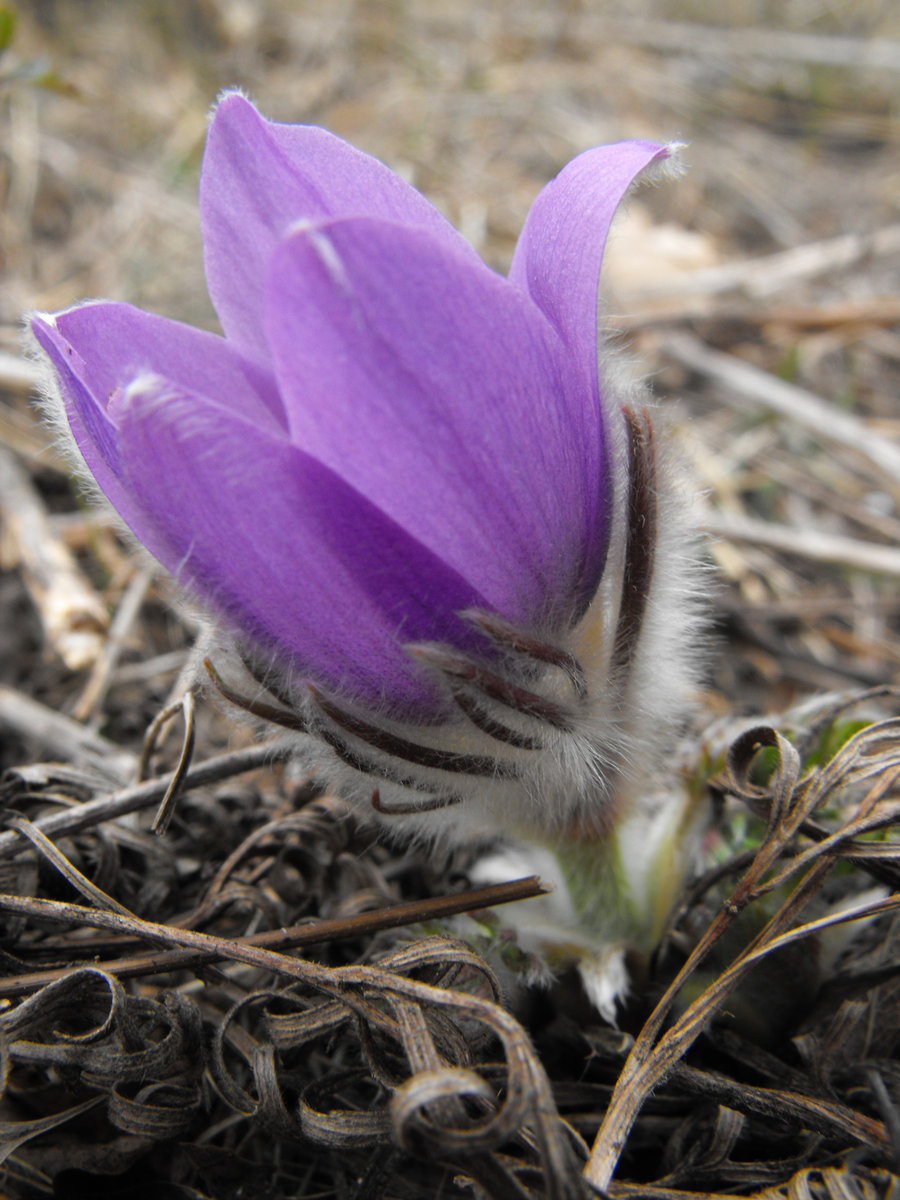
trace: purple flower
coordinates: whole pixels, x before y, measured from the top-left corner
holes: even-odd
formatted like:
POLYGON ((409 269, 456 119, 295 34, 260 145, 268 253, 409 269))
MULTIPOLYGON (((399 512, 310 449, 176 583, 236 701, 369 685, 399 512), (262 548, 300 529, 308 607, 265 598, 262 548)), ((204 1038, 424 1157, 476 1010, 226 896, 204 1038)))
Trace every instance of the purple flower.
MULTIPOLYGON (((635 177, 668 151, 636 140, 589 150, 572 161, 538 196, 526 221, 507 280, 491 270, 433 206, 386 167, 320 128, 269 123, 240 94, 229 94, 215 110, 202 167, 200 205, 208 286, 225 335, 220 337, 119 303, 98 301, 32 320, 33 333, 50 362, 71 432, 91 475, 140 541, 238 640, 243 657, 269 682, 282 707, 300 709, 310 683, 322 723, 333 720, 350 740, 370 741, 362 714, 425 729, 441 724, 455 698, 482 741, 493 724, 505 728, 516 754, 539 742, 526 723, 538 719, 589 743, 592 772, 606 753, 587 724, 612 673, 621 696, 631 653, 613 642, 638 634, 649 590, 647 508, 655 494, 649 425, 641 414, 631 419, 631 451, 622 407, 598 357, 598 284, 605 240, 615 210, 635 177), (602 597, 601 632, 584 621, 602 597), (508 713, 505 723, 484 712, 493 705, 508 713), (605 569, 615 562, 616 584, 604 584, 605 569)), ((458 735, 451 751, 465 767, 468 742, 458 735)))

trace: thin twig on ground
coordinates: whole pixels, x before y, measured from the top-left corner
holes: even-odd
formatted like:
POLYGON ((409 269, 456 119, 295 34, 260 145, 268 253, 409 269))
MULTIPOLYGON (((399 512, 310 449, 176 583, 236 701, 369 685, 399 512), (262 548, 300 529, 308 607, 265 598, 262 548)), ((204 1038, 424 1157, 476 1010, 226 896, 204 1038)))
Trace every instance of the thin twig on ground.
POLYGON ((900 549, 813 529, 791 527, 764 521, 737 517, 721 518, 707 512, 702 519, 702 528, 713 537, 759 545, 815 561, 867 572, 900 578, 900 549))
POLYGON ((105 605, 79 569, 69 550, 53 531, 41 497, 11 452, 0 445, 0 511, 4 513, 6 566, 20 565, 29 592, 40 617, 47 643, 73 671, 92 665, 102 653, 108 618, 105 605))
POLYGON ((891 486, 896 486, 900 476, 900 449, 870 428, 864 422, 804 388, 786 382, 734 356, 713 349, 691 334, 668 334, 659 340, 659 348, 662 353, 720 385, 723 398, 731 405, 749 400, 768 408, 812 433, 817 439, 851 448, 884 473, 891 486))

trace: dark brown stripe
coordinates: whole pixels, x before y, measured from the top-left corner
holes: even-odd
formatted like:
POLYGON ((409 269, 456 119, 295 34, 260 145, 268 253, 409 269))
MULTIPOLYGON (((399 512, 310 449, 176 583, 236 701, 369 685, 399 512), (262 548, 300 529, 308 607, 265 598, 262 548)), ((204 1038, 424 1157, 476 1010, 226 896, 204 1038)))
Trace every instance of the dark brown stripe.
POLYGON ((453 686, 452 680, 458 679, 472 685, 491 699, 521 714, 552 725, 560 730, 571 732, 574 727, 572 716, 567 709, 546 698, 512 683, 488 670, 463 655, 456 654, 439 646, 421 645, 408 645, 407 651, 422 662, 448 676, 448 682, 453 686))
POLYGON ((496 740, 515 747, 530 750, 543 749, 543 743, 540 739, 522 733, 490 717, 478 703, 459 686, 455 686, 451 683, 451 689, 456 703, 469 720, 480 730, 496 740))
POLYGON ((625 407, 624 411, 629 437, 629 485, 627 515, 627 536, 620 610, 616 631, 612 663, 614 677, 625 677, 631 665, 642 629, 655 563, 655 553, 658 531, 657 486, 657 467, 654 429, 648 414, 625 407))
POLYGON ((540 662, 555 666, 563 671, 569 678, 578 696, 582 699, 587 693, 587 685, 583 670, 574 656, 554 645, 538 640, 496 614, 480 610, 470 610, 459 614, 474 624, 491 639, 500 645, 540 662))
POLYGON ((327 744, 341 761, 362 774, 384 780, 412 790, 433 796, 440 795, 440 789, 415 777, 405 774, 395 766, 383 763, 351 749, 338 733, 324 725, 318 725, 314 731, 314 735, 327 744))
POLYGON ((208 657, 202 661, 216 688, 227 701, 256 717, 296 732, 310 733, 309 724, 296 712, 274 707, 263 702, 245 697, 228 686, 222 678, 208 657))
MULTIPOLYGON (((499 774, 510 775, 492 756, 460 754, 420 745, 386 731, 342 709, 328 699, 311 684, 307 684, 313 702, 338 729, 349 734, 384 754, 428 769, 490 778, 499 774)), ((317 725, 317 730, 324 735, 322 727, 317 725)))

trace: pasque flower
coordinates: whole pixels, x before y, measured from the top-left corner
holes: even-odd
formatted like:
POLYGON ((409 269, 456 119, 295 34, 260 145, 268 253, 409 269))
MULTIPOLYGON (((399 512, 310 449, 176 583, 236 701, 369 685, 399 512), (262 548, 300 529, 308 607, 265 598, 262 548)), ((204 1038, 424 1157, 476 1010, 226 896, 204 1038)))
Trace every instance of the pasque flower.
POLYGON ((208 285, 224 337, 113 302, 92 302, 31 320, 34 335, 53 372, 50 404, 97 484, 136 536, 208 612, 217 633, 208 646, 210 671, 223 695, 253 713, 299 732, 345 791, 393 822, 447 835, 515 833, 527 838, 592 839, 607 830, 655 748, 665 744, 683 708, 695 619, 679 506, 642 397, 620 379, 598 337, 598 286, 605 241, 614 213, 633 180, 669 155, 663 147, 636 140, 592 149, 577 157, 536 197, 506 279, 492 271, 431 203, 383 165, 319 128, 269 123, 240 94, 229 94, 215 109, 202 168, 200 204, 208 285))

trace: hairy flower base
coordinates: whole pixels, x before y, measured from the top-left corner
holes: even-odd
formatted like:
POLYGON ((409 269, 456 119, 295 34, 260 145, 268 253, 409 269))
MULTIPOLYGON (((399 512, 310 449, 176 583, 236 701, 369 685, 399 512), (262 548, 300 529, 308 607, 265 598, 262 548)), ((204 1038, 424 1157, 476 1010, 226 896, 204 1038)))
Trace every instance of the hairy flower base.
POLYGON ((444 644, 409 644, 405 650, 435 678, 445 699, 444 720, 404 724, 312 683, 288 680, 251 648, 238 651, 228 635, 205 667, 221 697, 252 715, 301 736, 297 752, 373 821, 397 835, 484 848, 469 870, 473 882, 494 883, 536 873, 554 889, 550 895, 517 905, 504 919, 527 963, 518 981, 548 985, 557 975, 574 968, 595 1011, 612 1024, 628 990, 631 970, 643 971, 694 864, 708 817, 706 800, 684 787, 670 763, 697 673, 698 573, 690 528, 670 461, 667 430, 658 428, 638 400, 624 407, 618 458, 627 465, 616 499, 609 562, 599 591, 580 623, 563 638, 549 639, 479 609, 459 614, 484 638, 484 658, 444 644))
POLYGON ((411 644, 406 651, 433 674, 446 697, 445 720, 416 725, 392 721, 309 682, 288 683, 245 647, 224 670, 208 655, 206 669, 223 698, 259 719, 302 735, 307 754, 310 739, 321 748, 315 763, 372 816, 435 841, 445 834, 449 822, 453 839, 506 835, 524 840, 552 838, 562 844, 602 839, 632 800, 636 780, 649 780, 655 749, 669 744, 683 705, 666 707, 665 689, 655 709, 643 683, 665 661, 667 677, 683 685, 689 670, 682 661, 690 638, 690 607, 671 603, 679 586, 680 559, 659 554, 673 514, 672 501, 660 512, 661 477, 654 426, 646 409, 625 408, 627 483, 619 502, 618 569, 565 645, 554 644, 483 610, 459 614, 482 635, 490 652, 484 659, 441 644, 411 644), (453 808, 459 811, 440 821, 437 813, 453 808))

